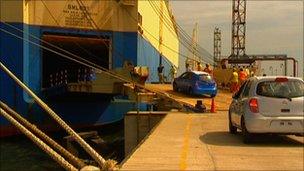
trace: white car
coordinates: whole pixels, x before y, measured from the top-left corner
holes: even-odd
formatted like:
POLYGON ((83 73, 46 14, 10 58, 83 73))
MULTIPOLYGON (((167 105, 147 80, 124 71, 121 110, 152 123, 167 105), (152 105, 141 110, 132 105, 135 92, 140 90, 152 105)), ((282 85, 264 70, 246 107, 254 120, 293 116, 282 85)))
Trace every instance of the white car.
POLYGON ((304 82, 302 79, 293 77, 284 77, 266 76, 264 77, 252 77, 245 82, 240 88, 238 92, 235 94, 229 108, 229 133, 235 134, 239 128, 242 132, 244 143, 250 142, 253 138, 252 134, 259 133, 267 133, 288 134, 304 136, 304 82))

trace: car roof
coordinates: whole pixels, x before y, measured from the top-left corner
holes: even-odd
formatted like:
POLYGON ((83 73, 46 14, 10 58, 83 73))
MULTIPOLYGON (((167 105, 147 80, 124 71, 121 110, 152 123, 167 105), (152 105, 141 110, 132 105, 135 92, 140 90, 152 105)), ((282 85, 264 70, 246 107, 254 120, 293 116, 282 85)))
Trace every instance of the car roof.
POLYGON ((197 75, 209 75, 209 73, 201 71, 190 71, 197 75))
POLYGON ((286 78, 290 80, 295 80, 304 81, 300 78, 296 77, 280 76, 256 76, 258 77, 254 77, 259 81, 271 81, 276 79, 277 78, 286 78))

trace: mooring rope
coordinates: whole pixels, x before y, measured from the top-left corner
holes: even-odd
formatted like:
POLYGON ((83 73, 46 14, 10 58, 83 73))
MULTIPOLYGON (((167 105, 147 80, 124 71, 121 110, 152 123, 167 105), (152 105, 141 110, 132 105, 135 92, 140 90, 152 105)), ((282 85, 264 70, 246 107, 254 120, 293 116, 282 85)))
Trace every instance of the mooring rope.
POLYGON ((102 156, 101 156, 88 144, 70 127, 45 103, 37 96, 24 84, 7 68, 0 62, 0 68, 6 73, 21 87, 44 109, 67 133, 73 137, 74 137, 75 141, 78 142, 83 149, 99 164, 100 168, 103 168, 106 161, 105 160, 102 156))
POLYGON ((68 151, 55 141, 43 132, 33 124, 32 124, 25 119, 19 114, 4 103, 1 100, 0 102, 0 107, 3 109, 15 119, 24 126, 39 137, 40 138, 47 143, 52 147, 58 152, 59 152, 66 158, 75 165, 76 165, 79 170, 85 166, 85 163, 78 158, 76 157, 68 151))
POLYGON ((78 170, 55 151, 32 133, 26 128, 11 116, 1 107, 0 108, 0 114, 3 116, 11 123, 15 126, 24 134, 37 145, 44 151, 52 158, 56 161, 65 169, 71 171, 76 171, 78 170))

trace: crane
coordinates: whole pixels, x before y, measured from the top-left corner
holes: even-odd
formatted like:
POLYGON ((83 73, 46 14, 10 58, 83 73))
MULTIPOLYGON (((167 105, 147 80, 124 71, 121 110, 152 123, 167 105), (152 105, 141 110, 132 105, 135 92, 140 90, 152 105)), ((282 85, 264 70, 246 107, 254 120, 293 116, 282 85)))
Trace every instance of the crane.
POLYGON ((232 11, 232 25, 231 46, 231 54, 228 58, 229 63, 233 64, 244 63, 251 63, 251 59, 250 61, 249 58, 246 54, 245 42, 246 34, 246 0, 233 0, 232 11))

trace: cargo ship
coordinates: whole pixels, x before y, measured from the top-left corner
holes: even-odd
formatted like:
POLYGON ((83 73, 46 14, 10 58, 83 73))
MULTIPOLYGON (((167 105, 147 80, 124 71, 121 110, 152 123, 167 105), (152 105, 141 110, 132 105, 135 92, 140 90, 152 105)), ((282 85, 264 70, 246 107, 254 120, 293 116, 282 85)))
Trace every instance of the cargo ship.
MULTIPOLYGON (((164 0, 158 1, 120 0, 105 1, 95 0, 65 0, 60 1, 54 0, 0 0, 0 61, 34 92, 46 102, 62 119, 75 128, 92 127, 116 122, 122 119, 125 113, 135 109, 136 103, 120 92, 123 81, 103 72, 98 72, 93 66, 116 73, 126 74, 124 78, 132 78, 127 66, 144 67, 147 74, 146 82, 158 82, 157 68, 161 63, 164 67, 164 75, 169 75, 169 71, 172 66, 178 67, 179 59, 179 40, 175 25, 175 21, 168 2, 164 0)), ((26 93, 4 72, 0 69, 0 100, 15 110, 31 122, 48 131, 59 129, 50 117, 37 105, 30 96, 26 93)), ((0 137, 18 134, 17 130, 4 118, 0 116, 0 137)), ((146 110, 147 104, 142 103, 140 106, 141 110, 146 110)))

